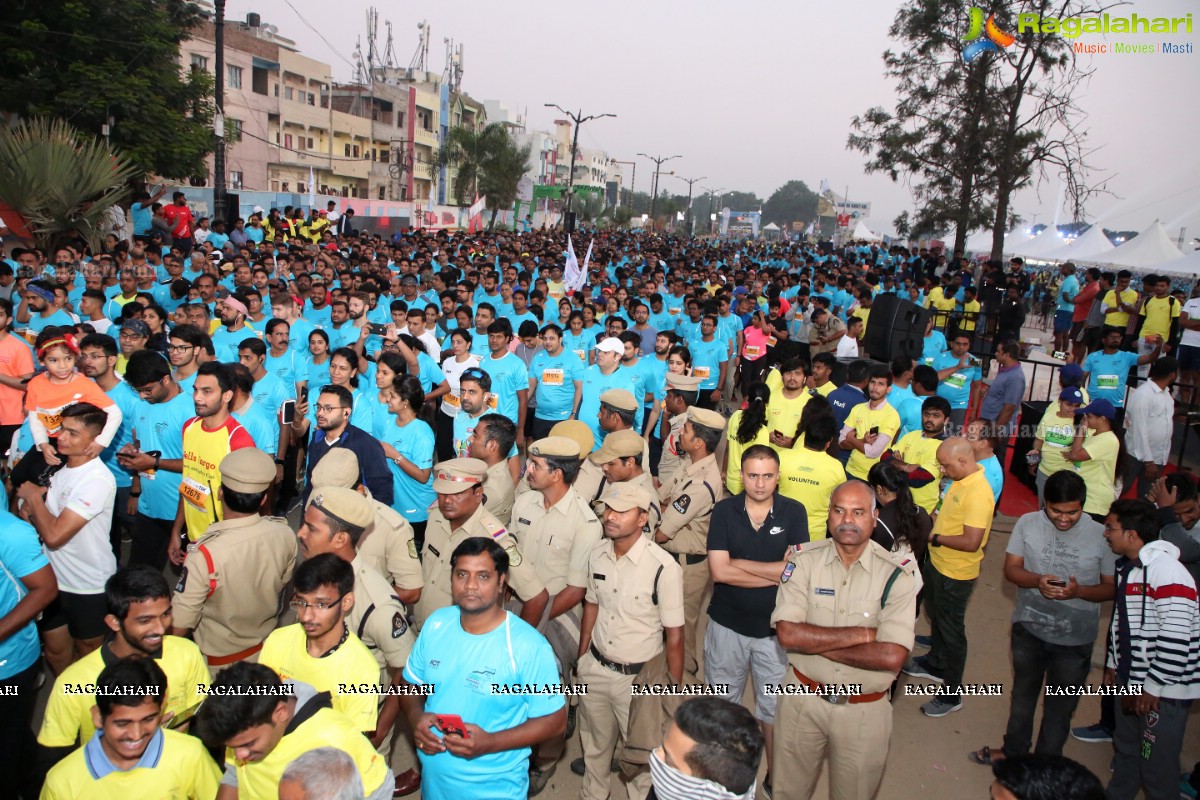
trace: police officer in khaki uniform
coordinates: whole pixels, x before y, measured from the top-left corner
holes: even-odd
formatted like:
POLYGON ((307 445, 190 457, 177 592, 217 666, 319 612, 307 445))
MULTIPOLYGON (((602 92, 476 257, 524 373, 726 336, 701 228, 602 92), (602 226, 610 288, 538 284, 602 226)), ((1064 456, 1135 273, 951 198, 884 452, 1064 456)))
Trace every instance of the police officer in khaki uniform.
POLYGON ((361 481, 361 473, 356 455, 348 448, 333 448, 313 467, 312 488, 341 487, 355 490, 366 498, 374 514, 373 523, 357 542, 357 557, 390 582, 394 593, 411 610, 419 600, 424 582, 413 531, 409 522, 395 510, 371 497, 369 491, 361 481))
POLYGON ((548 601, 546 587, 533 568, 523 557, 517 543, 502 524, 484 508, 483 503, 487 467, 481 460, 469 458, 456 458, 435 465, 433 487, 437 495, 436 504, 431 507, 427 525, 422 566, 425 580, 425 587, 416 609, 418 627, 434 610, 452 605, 450 559, 454 549, 464 539, 476 536, 491 537, 506 550, 510 559, 510 586, 523 602, 521 617, 532 625, 537 625, 548 601))
POLYGON ((662 517, 653 539, 677 559, 683 571, 685 618, 685 671, 700 676, 699 659, 703 651, 703 642, 698 640, 697 628, 705 599, 711 591, 711 575, 706 563, 708 527, 713 507, 724 494, 723 478, 715 453, 725 428, 725 418, 718 412, 696 406, 689 409, 679 437, 679 449, 687 458, 669 483, 665 483, 658 492, 663 505, 662 517))
MULTIPOLYGON (((600 486, 601 496, 612 486, 626 483, 640 486, 648 491, 656 500, 649 509, 647 527, 644 533, 650 537, 661 521, 661 511, 657 498, 657 489, 654 485, 652 476, 644 469, 646 454, 645 439, 630 428, 609 434, 599 450, 589 455, 587 461, 595 467, 599 467, 603 476, 600 486)), ((598 500, 591 505, 598 515, 603 513, 603 503, 598 500)))
POLYGON ((787 687, 805 687, 826 696, 780 696, 775 726, 773 785, 784 797, 811 797, 827 751, 830 755, 829 771, 830 795, 838 800, 869 800, 876 796, 888 755, 893 716, 888 691, 913 646, 916 614, 915 562, 901 554, 891 553, 870 540, 877 517, 875 494, 866 483, 855 480, 840 485, 831 496, 828 520, 829 539, 806 545, 791 557, 782 577, 772 621, 780 644, 788 651, 787 687), (807 655, 817 649, 829 654, 807 655))
POLYGON ((219 465, 223 482, 217 498, 223 507, 224 519, 211 525, 197 541, 189 545, 174 597, 174 635, 191 636, 204 654, 214 677, 222 669, 241 660, 255 661, 266 637, 275 629, 282 590, 290 581, 296 558, 296 538, 283 518, 261 516, 259 510, 277 471, 272 458, 261 450, 244 448, 228 454, 219 465))
POLYGON ((668 421, 669 431, 663 442, 662 452, 658 466, 657 478, 660 485, 666 485, 672 481, 676 472, 680 469, 685 455, 680 446, 680 438, 683 426, 688 419, 687 411, 698 404, 700 379, 692 376, 667 373, 666 380, 668 388, 664 400, 664 406, 668 421))
MULTIPOLYGON (((636 412, 641 407, 631 391, 623 389, 611 389, 601 394, 598 420, 600 428, 606 432, 606 437, 618 431, 633 430, 636 412)), ((602 492, 603 474, 598 465, 589 460, 584 462, 578 479, 575 484, 576 492, 590 505, 598 501, 602 492)), ((643 462, 649 463, 649 443, 643 439, 643 462)))
MULTIPOLYGON (((549 596, 548 606, 539 629, 551 644, 564 683, 568 682, 578 656, 582 601, 585 595, 589 555, 602 538, 601 524, 591 509, 571 487, 580 469, 579 444, 570 438, 550 436, 530 444, 526 472, 531 490, 516 498, 509 529, 519 544, 523 556, 546 586, 549 596)), ((564 749, 565 739, 557 738, 536 747, 530 779, 534 788, 545 785, 564 749)))
POLYGON ((467 456, 484 461, 488 466, 485 484, 485 508, 503 524, 509 525, 515 494, 515 489, 508 459, 516 440, 516 427, 512 420, 500 414, 490 413, 480 417, 467 442, 467 456))
MULTIPOLYGON (((684 657, 683 638, 684 621, 682 571, 672 557, 642 534, 654 496, 638 485, 622 484, 610 488, 602 499, 605 506, 603 525, 605 539, 590 554, 577 673, 580 682, 588 684, 588 693, 580 698, 580 726, 584 775, 582 794, 583 800, 605 800, 609 797, 610 765, 618 739, 627 734, 633 681, 643 665, 663 652, 665 635, 667 669, 676 684, 682 679, 684 657)), ((629 787, 629 798, 644 798, 649 790, 647 773, 629 787)), ((578 772, 578 761, 571 768, 578 772)))
MULTIPOLYGON (((579 445, 580 459, 585 459, 595 448, 595 438, 589 426, 584 422, 577 420, 567 420, 556 423, 552 428, 549 435, 570 438, 579 445)), ((516 496, 520 495, 530 491, 527 474, 522 476, 516 487, 516 496)), ((584 495, 581 491, 584 475, 582 468, 573 486, 582 499, 584 495)))
MULTIPOLYGON (((375 503, 352 488, 317 484, 316 473, 327 460, 327 455, 314 471, 314 488, 298 534, 301 552, 306 559, 325 553, 331 553, 351 563, 354 570, 354 604, 346 620, 348 627, 370 649, 381 669, 381 685, 401 685, 399 677, 415 642, 415 636, 408 623, 408 611, 387 581, 356 547, 370 532, 377 519, 375 503)), ((390 755, 394 725, 400 713, 399 697, 389 694, 380 705, 376 734, 373 741, 385 759, 390 755)), ((407 746, 408 770, 396 771, 397 787, 413 790, 419 787, 420 778, 414 767, 415 756, 407 746)))

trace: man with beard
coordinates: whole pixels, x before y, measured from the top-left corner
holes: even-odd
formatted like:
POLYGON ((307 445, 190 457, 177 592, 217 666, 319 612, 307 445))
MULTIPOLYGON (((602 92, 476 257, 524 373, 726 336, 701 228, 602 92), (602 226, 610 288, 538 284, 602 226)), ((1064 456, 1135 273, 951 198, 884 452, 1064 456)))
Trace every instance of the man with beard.
POLYGON ((217 360, 224 363, 233 363, 238 361, 238 346, 248 337, 258 334, 247 322, 249 311, 245 303, 236 296, 231 295, 217 303, 217 312, 222 325, 212 334, 212 338, 217 360))
POLYGON ((418 694, 401 696, 401 704, 412 728, 422 766, 422 796, 433 798, 459 796, 482 797, 481 786, 490 797, 525 798, 529 791, 528 759, 533 746, 562 736, 566 723, 565 702, 560 694, 531 693, 523 687, 554 686, 560 680, 549 643, 531 626, 504 609, 503 601, 509 571, 509 553, 489 537, 471 537, 461 542, 450 556, 452 606, 431 613, 403 672, 404 681, 415 686, 434 685, 437 689, 426 698, 418 694), (443 715, 453 715, 462 728, 451 726, 443 715))
POLYGON ((22 295, 22 301, 16 311, 15 319, 19 326, 37 333, 50 326, 63 327, 71 327, 76 323, 68 313, 57 307, 52 286, 44 280, 35 280, 28 283, 22 295))
POLYGON ((301 316, 316 327, 328 329, 332 326, 332 308, 329 303, 329 297, 326 279, 319 273, 314 272, 311 277, 311 283, 301 316))
POLYGON ((791 557, 783 572, 771 624, 789 657, 784 686, 792 687, 777 700, 772 783, 792 797, 811 798, 827 753, 831 797, 875 797, 886 765, 892 729, 892 712, 888 691, 913 645, 916 614, 915 564, 902 554, 890 553, 870 539, 878 515, 874 491, 864 482, 853 480, 837 488, 831 498, 827 523, 830 539, 806 545, 791 557), (851 609, 872 609, 858 613, 850 626, 851 609))
POLYGON ((839 438, 841 448, 851 452, 846 468, 851 476, 865 480, 870 469, 896 439, 900 428, 900 419, 898 413, 887 401, 891 380, 891 371, 886 367, 880 367, 871 373, 867 386, 868 400, 852 408, 844 423, 839 438))
POLYGON ((203 698, 197 691, 197 685, 209 683, 209 671, 197 645, 188 639, 169 634, 173 621, 172 599, 169 585, 161 571, 145 564, 124 568, 110 577, 105 587, 106 609, 105 624, 112 634, 104 645, 75 662, 60 675, 48 697, 45 713, 38 737, 43 768, 47 768, 66 755, 70 748, 89 743, 96 729, 92 713, 97 701, 94 693, 71 691, 73 687, 92 685, 105 666, 126 658, 152 658, 167 676, 167 693, 161 700, 164 713, 171 714, 171 726, 178 729, 195 712, 203 698))
POLYGON ((941 442, 945 440, 950 411, 949 403, 943 398, 935 396, 923 398, 921 406, 921 429, 912 431, 902 436, 899 440, 883 458, 905 473, 914 502, 932 515, 939 499, 940 475, 936 454, 941 442))
POLYGON ((317 429, 310 438, 307 453, 306 488, 303 498, 305 504, 311 492, 313 470, 323 456, 333 448, 340 447, 351 450, 358 458, 362 472, 362 482, 376 499, 390 506, 394 498, 394 489, 391 472, 381 444, 369 432, 349 423, 354 399, 346 387, 331 384, 322 388, 315 401, 317 429))
POLYGON ((163 727, 170 720, 163 700, 169 689, 168 677, 154 661, 136 658, 110 663, 94 680, 100 691, 88 717, 98 732, 81 747, 58 764, 51 772, 41 793, 43 800, 64 800, 68 798, 167 797, 196 800, 218 796, 221 771, 199 741, 192 737, 163 727))

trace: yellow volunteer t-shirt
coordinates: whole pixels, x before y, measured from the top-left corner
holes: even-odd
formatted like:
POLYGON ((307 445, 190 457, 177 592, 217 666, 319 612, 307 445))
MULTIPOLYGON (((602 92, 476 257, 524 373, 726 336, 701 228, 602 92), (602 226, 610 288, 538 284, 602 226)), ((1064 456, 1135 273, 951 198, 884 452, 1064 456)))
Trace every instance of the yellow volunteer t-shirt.
MULTIPOLYGON (((1128 312, 1118 311, 1108 311, 1105 315, 1105 325, 1123 328, 1127 326, 1130 316, 1128 312)), ((1135 290, 1127 289, 1119 294, 1121 302, 1129 306, 1135 305, 1139 295, 1135 290)), ((1110 309, 1116 309, 1118 304, 1118 294, 1115 289, 1109 291, 1103 298, 1101 302, 1110 309)))
POLYGON ((1143 306, 1141 313, 1143 320, 1139 335, 1143 338, 1152 335, 1160 336, 1164 340, 1170 337, 1171 321, 1179 317, 1181 312, 1180 303, 1170 296, 1164 298, 1150 297, 1143 306))
POLYGON ((1056 472, 1072 468, 1072 463, 1063 456, 1072 446, 1075 434, 1074 418, 1063 418, 1054 413, 1048 412, 1039 422, 1035 432, 1035 439, 1043 442, 1038 471, 1047 477, 1056 472))
POLYGON ((862 329, 860 333, 860 340, 865 340, 867 328, 870 312, 870 308, 863 308, 861 306, 850 315, 853 318, 860 318, 862 321, 862 329))
POLYGON ((940 475, 940 467, 936 457, 937 450, 943 440, 924 436, 922 431, 911 431, 900 439, 892 449, 895 455, 899 456, 905 463, 917 465, 934 476, 934 480, 923 486, 910 489, 914 502, 931 514, 936 507, 939 495, 940 475))
POLYGON ((807 388, 802 389, 798 396, 790 399, 784 396, 782 386, 778 390, 772 389, 770 400, 767 406, 767 426, 770 430, 774 430, 790 438, 796 438, 798 424, 804 408, 811 396, 807 388))
POLYGON ((355 694, 338 692, 339 684, 377 684, 379 680, 379 666, 368 648, 353 632, 348 632, 346 640, 332 652, 320 658, 313 657, 307 651, 304 627, 298 623, 274 630, 267 638, 259 655, 258 663, 271 667, 284 680, 293 680, 309 684, 319 692, 329 692, 332 698, 333 708, 351 720, 357 730, 367 732, 375 730, 377 724, 378 696, 371 694, 355 694))
POLYGON ((814 386, 813 390, 823 397, 827 397, 839 387, 831 380, 820 386, 814 386))
POLYGON ((981 308, 979 301, 972 301, 963 304, 963 308, 964 316, 960 325, 960 329, 966 331, 974 331, 981 308))
POLYGON ((742 491, 741 464, 742 455, 746 449, 756 444, 769 445, 770 424, 764 424, 758 431, 752 440, 744 444, 738 441, 737 437, 744 411, 738 409, 730 418, 726 429, 727 443, 727 466, 725 480, 726 485, 730 494, 737 494, 742 491))
MULTIPOLYGON (((888 436, 894 443, 900 428, 900 419, 897 411, 885 399, 878 408, 872 409, 869 402, 860 403, 852 409, 844 424, 854 429, 858 438, 865 438, 872 427, 878 427, 879 436, 888 436)), ((852 476, 865 480, 871 467, 878 462, 880 458, 870 458, 858 450, 852 450, 845 470, 852 476)))
POLYGON ((1087 486, 1087 496, 1083 509, 1085 513, 1106 515, 1114 499, 1115 472, 1120 446, 1117 436, 1111 430, 1084 438, 1082 446, 1090 458, 1079 462, 1075 469, 1084 480, 1087 486))
POLYGON ((981 466, 975 472, 963 479, 951 483, 940 503, 931 534, 940 534, 942 539, 963 535, 964 526, 982 528, 984 532, 979 549, 971 554, 946 547, 929 547, 930 563, 945 577, 957 580, 972 580, 978 577, 985 546, 989 538, 995 503, 993 493, 981 466))
MULTIPOLYGON (((106 665, 117 661, 107 647, 101 647, 70 665, 56 680, 48 699, 42 724, 37 737, 38 743, 46 747, 68 747, 86 743, 95 731, 91 711, 95 704, 95 693, 82 690, 94 682, 106 665)), ((174 715, 168 725, 175 727, 193 715, 204 697, 197 689, 199 684, 208 685, 210 676, 206 662, 197 645, 190 640, 169 635, 163 637, 162 655, 155 660, 168 678, 168 693, 163 712, 174 715)))
POLYGON ((949 312, 953 312, 957 304, 953 297, 945 297, 942 287, 935 287, 929 294, 926 299, 926 307, 930 308, 936 312, 934 316, 934 324, 936 328, 944 327, 948 321, 949 316, 949 312))
MULTIPOLYGON (((115 769, 99 778, 92 777, 95 764, 89 764, 89 754, 83 746, 70 754, 50 770, 42 789, 40 800, 139 800, 143 798, 166 798, 170 800, 187 800, 216 797, 222 773, 198 738, 179 732, 160 728, 161 747, 152 739, 143 760, 151 763, 125 771, 115 769)), ((110 766, 101 761, 101 766, 110 766)))
POLYGON ((810 540, 815 541, 826 538, 829 500, 836 487, 847 481, 846 472, 839 461, 824 451, 809 450, 798 441, 793 448, 777 450, 780 458, 780 470, 779 493, 803 504, 807 512, 810 540))

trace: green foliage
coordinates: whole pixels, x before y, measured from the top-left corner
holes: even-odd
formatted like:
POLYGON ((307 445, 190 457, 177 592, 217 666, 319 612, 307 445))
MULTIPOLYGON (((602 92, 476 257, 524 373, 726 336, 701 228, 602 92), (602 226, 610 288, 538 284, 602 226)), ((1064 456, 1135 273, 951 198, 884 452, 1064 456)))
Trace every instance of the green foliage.
POLYGON ((519 182, 525 173, 531 153, 531 145, 519 145, 506 130, 500 129, 503 136, 502 142, 485 158, 481 166, 482 172, 479 181, 479 192, 486 195, 486 207, 492 212, 489 227, 494 226, 497 214, 502 209, 511 209, 516 201, 519 182))
POLYGON ((792 180, 777 189, 763 205, 763 225, 773 222, 788 231, 793 221, 812 222, 816 216, 818 196, 802 180, 792 180))
POLYGON ((0 200, 11 207, 29 223, 37 245, 49 252, 62 244, 82 238, 97 252, 102 239, 101 226, 110 208, 125 198, 127 182, 139 172, 124 155, 110 153, 100 140, 82 135, 60 120, 35 118, 11 127, 0 128, 0 200))
MULTIPOLYGON (((764 203, 754 192, 728 191, 723 194, 723 201, 719 198, 717 198, 723 207, 728 207, 732 211, 756 211, 763 207, 764 203)), ((720 208, 716 209, 719 214, 720 208)))
POLYGON ((617 226, 624 228, 628 226, 634 214, 628 206, 618 206, 613 211, 612 219, 617 226))
POLYGON ((24 117, 41 116, 64 119, 85 135, 99 136, 108 117, 115 119, 109 136, 113 147, 120 149, 141 174, 153 172, 176 180, 205 173, 204 158, 216 144, 212 129, 212 77, 204 71, 185 73, 179 65, 179 46, 199 18, 195 4, 181 0, 10 0, 0 4, 0 76, 0 112, 24 117))
POLYGON ((506 144, 507 134, 502 124, 492 123, 478 131, 463 127, 451 128, 444 143, 435 155, 434 170, 449 166, 457 167, 457 176, 452 187, 452 193, 458 205, 469 204, 476 194, 485 163, 497 150, 506 144))

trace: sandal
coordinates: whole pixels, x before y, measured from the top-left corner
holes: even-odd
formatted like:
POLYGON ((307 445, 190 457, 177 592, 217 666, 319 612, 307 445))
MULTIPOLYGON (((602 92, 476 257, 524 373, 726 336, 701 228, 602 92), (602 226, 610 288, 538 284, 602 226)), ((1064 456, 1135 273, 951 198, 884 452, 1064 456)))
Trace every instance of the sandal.
POLYGON ((968 759, 973 763, 984 766, 991 766, 1005 758, 1002 748, 997 748, 995 752, 988 746, 984 746, 979 750, 968 753, 968 759))

